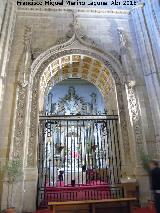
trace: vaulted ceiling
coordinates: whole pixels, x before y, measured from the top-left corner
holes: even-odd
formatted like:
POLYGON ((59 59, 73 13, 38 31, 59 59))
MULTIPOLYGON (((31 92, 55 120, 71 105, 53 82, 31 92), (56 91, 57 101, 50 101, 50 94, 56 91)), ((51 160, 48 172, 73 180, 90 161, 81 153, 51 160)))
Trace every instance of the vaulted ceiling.
POLYGON ((105 65, 96 59, 90 57, 85 55, 66 55, 66 56, 59 58, 51 63, 44 71, 41 77, 40 85, 40 89, 42 93, 46 92, 56 84, 61 81, 65 79, 72 78, 80 78, 88 81, 93 84, 101 91, 102 95, 106 96, 109 92, 111 89, 113 85, 113 81, 109 71, 105 66, 105 65))

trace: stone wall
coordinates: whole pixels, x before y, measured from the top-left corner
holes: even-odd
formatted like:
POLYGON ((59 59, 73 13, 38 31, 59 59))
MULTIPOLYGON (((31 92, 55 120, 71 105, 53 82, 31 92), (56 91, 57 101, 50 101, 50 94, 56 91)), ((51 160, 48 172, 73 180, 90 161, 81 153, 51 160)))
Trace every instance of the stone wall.
POLYGON ((0 30, 2 27, 3 22, 4 18, 4 15, 6 7, 6 4, 7 0, 3 0, 5 1, 1 1, 0 4, 0 30))
MULTIPOLYGON (((160 139, 160 129, 159 124, 160 116, 159 118, 160 112, 160 90, 159 69, 160 63, 158 57, 160 50, 160 26, 158 23, 160 16, 157 8, 160 8, 159 1, 146 1, 146 4, 141 6, 138 10, 132 10, 132 18, 135 34, 138 52, 137 50, 137 56, 139 56, 139 68, 140 66, 144 77, 145 85, 146 86, 149 99, 150 106, 150 110, 152 113, 153 121, 155 130, 156 144, 153 151, 152 143, 155 142, 149 141, 150 146, 149 150, 156 153, 157 150, 157 156, 159 159, 160 139)), ((149 106, 148 109, 149 111, 149 106)))

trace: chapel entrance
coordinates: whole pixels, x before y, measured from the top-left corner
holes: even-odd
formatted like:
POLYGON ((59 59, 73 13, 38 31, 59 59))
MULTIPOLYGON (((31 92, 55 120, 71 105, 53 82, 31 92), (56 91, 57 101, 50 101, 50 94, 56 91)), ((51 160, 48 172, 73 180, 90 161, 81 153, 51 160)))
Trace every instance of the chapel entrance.
POLYGON ((123 197, 122 189, 116 185, 119 184, 121 175, 121 164, 118 129, 118 115, 114 114, 109 115, 106 108, 101 94, 96 87, 89 83, 83 85, 81 80, 74 80, 75 83, 69 84, 73 79, 52 88, 49 92, 45 99, 45 108, 44 106, 45 115, 41 115, 39 119, 39 135, 38 166, 39 179, 38 182, 38 190, 37 203, 38 207, 46 207, 48 201, 60 201, 97 199, 116 198, 123 197), (82 93, 86 90, 88 94, 82 93))

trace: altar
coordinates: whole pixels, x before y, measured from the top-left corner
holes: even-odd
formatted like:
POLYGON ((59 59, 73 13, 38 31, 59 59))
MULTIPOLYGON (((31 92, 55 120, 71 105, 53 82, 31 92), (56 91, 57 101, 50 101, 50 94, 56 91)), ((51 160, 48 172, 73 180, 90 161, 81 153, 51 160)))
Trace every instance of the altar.
POLYGON ((78 170, 80 171, 76 170, 73 172, 69 171, 65 171, 64 176, 64 184, 65 186, 70 185, 75 185, 86 184, 86 172, 82 171, 82 169, 80 169, 78 170))

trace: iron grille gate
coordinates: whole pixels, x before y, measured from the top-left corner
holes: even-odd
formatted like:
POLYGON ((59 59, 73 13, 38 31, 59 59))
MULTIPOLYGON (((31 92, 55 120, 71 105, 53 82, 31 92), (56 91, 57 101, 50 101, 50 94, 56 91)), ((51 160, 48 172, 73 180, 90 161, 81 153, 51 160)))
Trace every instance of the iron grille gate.
MULTIPOLYGON (((119 183, 121 172, 121 167, 120 152, 118 130, 118 116, 113 116, 103 115, 101 116, 40 116, 39 136, 38 167, 39 178, 38 181, 38 190, 37 203, 38 207, 45 206, 49 199, 55 201, 84 199, 81 197, 86 197, 86 191, 85 195, 78 198, 77 194, 73 193, 73 190, 78 190, 80 186, 81 192, 83 187, 87 190, 91 189, 96 190, 106 190, 105 185, 109 191, 109 198, 118 197, 122 197, 122 190, 114 185, 119 183), (64 190, 70 190, 70 195, 64 195, 66 191, 64 190)), ((98 194, 91 197, 98 200, 98 194)))

